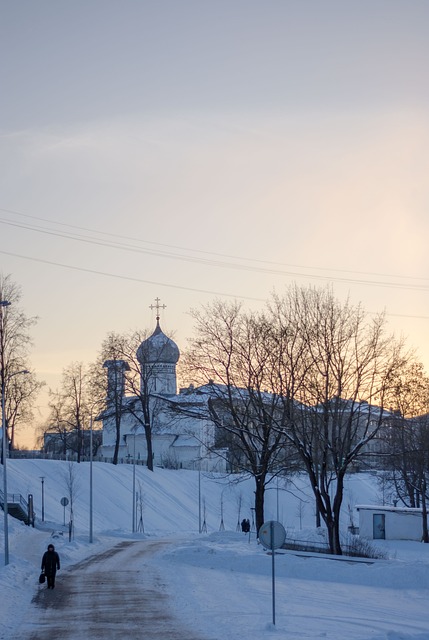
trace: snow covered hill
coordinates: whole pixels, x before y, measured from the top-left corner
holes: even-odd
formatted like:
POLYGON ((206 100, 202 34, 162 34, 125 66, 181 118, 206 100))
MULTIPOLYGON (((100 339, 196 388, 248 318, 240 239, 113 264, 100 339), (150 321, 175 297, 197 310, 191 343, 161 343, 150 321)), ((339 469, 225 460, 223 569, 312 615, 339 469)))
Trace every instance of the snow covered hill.
MULTIPOLYGON (((252 513, 254 484, 252 478, 241 481, 239 476, 224 477, 192 471, 156 469, 153 473, 145 467, 135 465, 135 489, 142 497, 144 531, 151 534, 181 532, 198 532, 200 503, 203 522, 205 516, 207 531, 219 531, 223 512, 223 528, 234 531, 240 518, 247 517, 252 521, 252 513)), ((59 461, 58 460, 8 460, 8 493, 32 494, 39 527, 42 510, 42 487, 41 480, 43 476, 44 510, 45 522, 53 527, 69 522, 69 506, 64 510, 60 502, 62 497, 69 497, 68 485, 71 468, 75 479, 73 516, 76 534, 83 534, 89 530, 89 511, 90 465, 86 462, 79 464, 59 461)), ((94 534, 118 530, 128 533, 132 530, 132 507, 133 465, 115 465, 93 462, 93 520, 94 534)), ((265 519, 277 519, 282 522, 287 530, 314 527, 315 521, 314 499, 306 477, 302 475, 287 483, 275 480, 266 491, 265 519)), ((372 504, 377 502, 377 488, 372 476, 363 474, 349 476, 346 485, 343 513, 343 523, 345 530, 349 522, 349 504, 352 509, 358 503, 372 504)), ((140 520, 139 503, 136 514, 140 520)))
MULTIPOLYGON (((429 545, 409 542, 380 542, 380 547, 389 555, 388 559, 365 563, 354 563, 318 557, 301 557, 289 552, 276 555, 276 626, 271 623, 271 558, 257 541, 254 530, 249 537, 236 531, 238 519, 252 516, 253 485, 251 480, 231 483, 231 478, 200 476, 195 472, 156 469, 153 474, 143 467, 135 467, 136 488, 142 496, 142 520, 145 532, 132 533, 132 502, 133 466, 93 463, 93 509, 94 543, 89 543, 89 463, 73 464, 74 480, 76 484, 74 504, 74 538, 69 542, 67 534, 57 536, 70 516, 60 503, 61 498, 68 495, 66 476, 71 472, 66 462, 34 460, 8 460, 8 491, 33 496, 37 517, 35 530, 9 518, 10 565, 0 568, 0 594, 1 602, 0 639, 19 637, 21 621, 31 615, 31 598, 40 587, 37 582, 41 556, 48 542, 54 541, 63 562, 56 584, 59 591, 64 570, 83 558, 111 547, 122 539, 168 538, 175 543, 155 559, 172 608, 185 624, 201 637, 211 640, 234 640, 244 634, 247 640, 280 638, 287 640, 322 637, 337 640, 429 640, 429 618, 426 611, 429 594, 429 545), (42 476, 44 480, 44 507, 45 523, 41 523, 42 476), (199 534, 199 505, 207 533, 199 534)), ((280 519, 290 536, 299 537, 314 529, 314 503, 306 480, 302 476, 285 486, 275 481, 267 493, 265 519, 280 519)), ((348 479, 344 502, 343 529, 347 529, 354 504, 378 502, 376 485, 370 475, 353 475, 348 479)))

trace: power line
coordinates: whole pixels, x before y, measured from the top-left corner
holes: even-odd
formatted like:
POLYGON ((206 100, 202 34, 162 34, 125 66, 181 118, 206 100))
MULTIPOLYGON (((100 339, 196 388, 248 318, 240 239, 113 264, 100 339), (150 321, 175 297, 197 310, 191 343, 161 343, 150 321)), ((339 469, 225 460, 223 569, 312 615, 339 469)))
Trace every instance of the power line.
MULTIPOLYGON (((0 254, 49 265, 76 271, 84 272, 102 276, 131 281, 158 286, 206 294, 260 302, 266 302, 266 299, 248 296, 239 295, 194 288, 147 280, 106 272, 60 263, 4 251, 0 249, 0 254)), ((389 313, 385 314, 390 317, 396 317, 416 319, 429 320, 429 316, 412 315, 389 313)), ((378 312, 367 312, 376 316, 378 312)))
MULTIPOLYGON (((6 255, 17 258, 49 265, 76 271, 84 272, 113 278, 158 286, 175 289, 182 290, 211 295, 261 302, 266 302, 266 299, 214 291, 164 283, 148 280, 107 272, 70 265, 33 257, 22 255, 16 253, 0 250, 0 254, 6 255)), ((396 317, 429 320, 429 316, 412 315, 389 313, 385 314, 390 317, 396 317)), ((367 312, 376 316, 378 312, 367 312)))
MULTIPOLYGON (((429 290, 429 285, 408 284, 395 282, 388 282, 328 276, 270 269, 255 266, 224 262, 217 260, 201 258, 152 249, 147 249, 116 241, 112 242, 80 234, 64 233, 47 228, 16 223, 9 220, 0 219, 0 223, 37 232, 72 240, 105 247, 145 254, 152 256, 199 263, 208 266, 239 270, 250 271, 292 278, 306 278, 368 286, 375 286, 398 289, 425 291, 429 290)), ((290 266, 297 268, 343 273, 348 273, 401 278, 407 280, 428 281, 428 278, 383 274, 317 267, 300 266, 218 253, 137 239, 122 235, 105 232, 20 213, 9 209, 0 208, 1 211, 27 218, 63 227, 91 233, 111 238, 124 240, 200 254, 269 265, 290 266)), ((4 251, 0 253, 26 260, 47 264, 53 266, 136 282, 212 295, 263 302, 262 298, 232 294, 141 279, 103 271, 90 269, 4 251)), ((428 316, 386 313, 388 316, 428 320, 428 316)))
MULTIPOLYGON (((202 264, 206 266, 272 275, 291 278, 309 278, 313 280, 332 281, 341 283, 368 286, 373 286, 396 289, 420 291, 429 291, 429 284, 425 285, 360 279, 314 274, 310 274, 293 271, 284 271, 276 269, 270 269, 249 265, 202 258, 163 251, 140 248, 129 244, 115 243, 87 236, 56 231, 40 227, 27 225, 0 219, 0 223, 11 226, 66 239, 88 244, 148 255, 160 258, 178 260, 186 262, 202 264)), ((425 278, 415 278, 419 280, 429 281, 425 278)), ((399 276, 404 278, 412 279, 408 276, 399 276)))
POLYGON ((127 276, 80 267, 65 264, 38 258, 31 257, 1 250, 0 249, 0 254, 49 265, 92 274, 141 283, 165 287, 218 296, 223 296, 255 301, 261 302, 265 302, 265 300, 260 298, 225 293, 202 289, 164 283, 127 276))
MULTIPOLYGON (((50 224, 104 236, 115 239, 125 240, 164 248, 190 252, 198 254, 208 255, 236 260, 240 260, 252 263, 270 265, 295 269, 301 269, 368 276, 392 278, 429 282, 429 278, 425 278, 417 276, 410 276, 399 274, 392 274, 351 270, 334 268, 291 264, 221 253, 151 241, 119 234, 114 234, 107 232, 56 221, 31 215, 0 207, 0 211, 50 224)), ((19 225, 10 221, 0 219, 0 223, 16 226, 21 226, 26 229, 56 235, 56 232, 42 227, 34 227, 23 225, 19 225)), ((102 244, 100 240, 89 238, 85 236, 58 233, 61 237, 102 244)), ((139 250, 134 245, 123 245, 116 240, 114 245, 104 245, 127 250, 139 250)), ((207 261, 210 266, 238 267, 241 265, 233 265, 215 262, 207 261)), ((266 270, 266 273, 290 275, 304 275, 274 270, 266 270)), ((184 257, 179 255, 165 253, 165 257, 179 258, 184 257)), ((325 276, 326 279, 337 279, 330 276, 325 276)), ((353 282, 353 279, 345 279, 346 282, 353 282)), ((309 274, 308 277, 318 277, 313 274, 309 274)), ((356 281, 360 283, 365 283, 365 281, 356 281)), ((185 258, 191 260, 190 256, 185 258)))

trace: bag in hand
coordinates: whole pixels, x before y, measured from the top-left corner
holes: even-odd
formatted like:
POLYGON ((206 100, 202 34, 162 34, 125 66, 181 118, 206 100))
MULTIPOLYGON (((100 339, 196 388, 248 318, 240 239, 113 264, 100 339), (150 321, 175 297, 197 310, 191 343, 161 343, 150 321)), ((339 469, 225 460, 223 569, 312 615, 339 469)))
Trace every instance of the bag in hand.
POLYGON ((39 583, 42 584, 45 582, 45 575, 43 571, 39 576, 39 583))

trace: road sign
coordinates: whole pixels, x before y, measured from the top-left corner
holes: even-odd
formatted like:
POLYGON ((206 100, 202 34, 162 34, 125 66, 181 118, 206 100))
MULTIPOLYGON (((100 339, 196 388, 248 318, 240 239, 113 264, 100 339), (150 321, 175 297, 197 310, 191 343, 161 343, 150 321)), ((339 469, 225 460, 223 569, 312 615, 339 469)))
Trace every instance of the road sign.
POLYGON ((280 548, 284 543, 286 536, 285 530, 282 524, 276 521, 268 521, 262 525, 259 531, 259 540, 265 548, 271 550, 272 560, 272 617, 273 625, 275 625, 275 548, 280 548))
POLYGON ((259 531, 259 539, 262 544, 265 548, 270 550, 277 549, 282 547, 285 541, 286 537, 286 532, 282 524, 276 521, 266 521, 261 527, 259 531))
POLYGON ((68 505, 69 501, 67 497, 62 497, 60 503, 61 501, 61 505, 64 507, 68 505))

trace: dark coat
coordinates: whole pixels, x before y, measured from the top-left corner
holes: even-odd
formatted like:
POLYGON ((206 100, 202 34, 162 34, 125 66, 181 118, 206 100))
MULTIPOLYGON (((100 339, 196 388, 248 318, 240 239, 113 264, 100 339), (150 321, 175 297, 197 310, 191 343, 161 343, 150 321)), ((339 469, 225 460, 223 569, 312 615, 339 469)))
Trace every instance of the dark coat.
POLYGON ((45 575, 50 576, 55 576, 57 569, 60 570, 60 561, 58 553, 54 551, 49 550, 44 553, 42 560, 41 566, 41 570, 44 571, 45 575))

